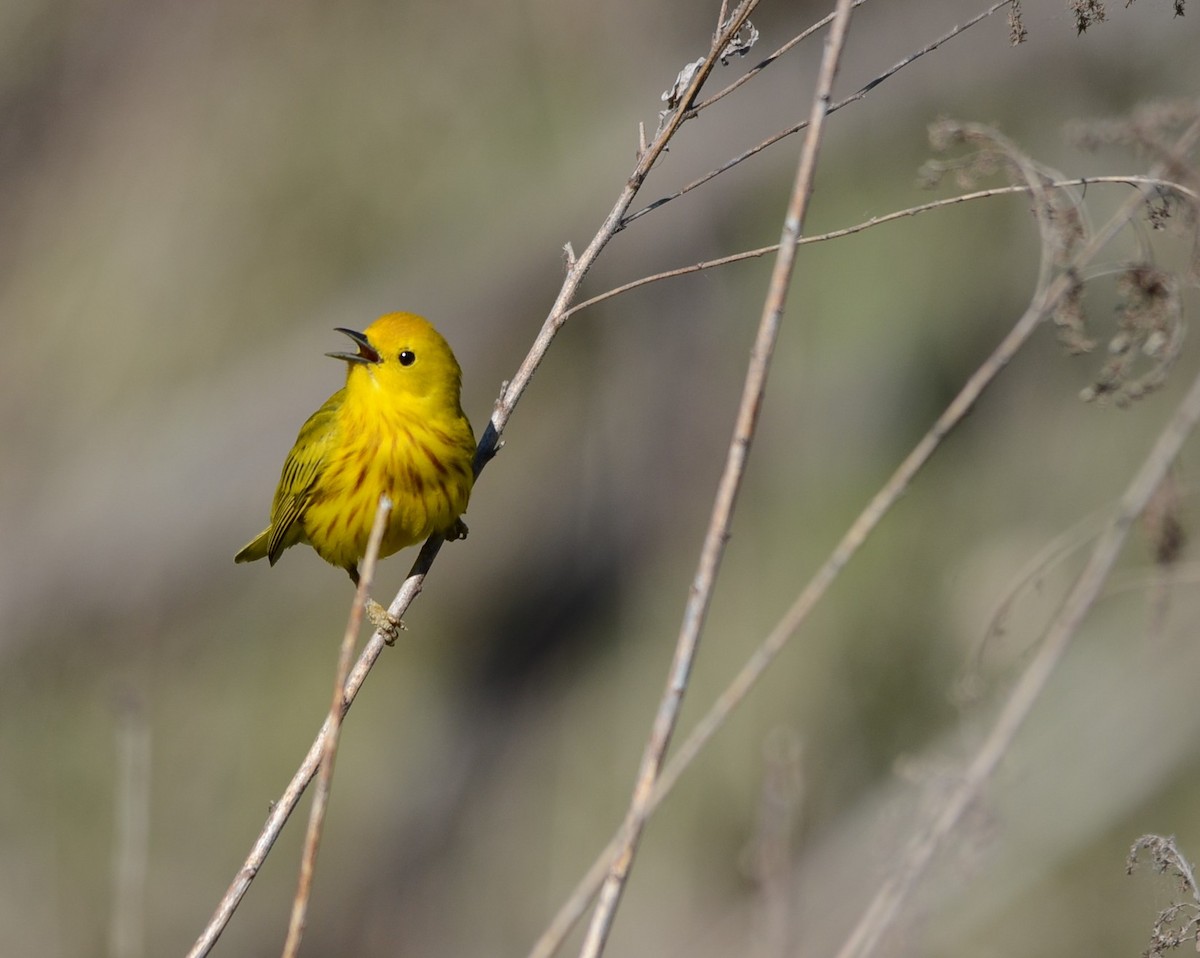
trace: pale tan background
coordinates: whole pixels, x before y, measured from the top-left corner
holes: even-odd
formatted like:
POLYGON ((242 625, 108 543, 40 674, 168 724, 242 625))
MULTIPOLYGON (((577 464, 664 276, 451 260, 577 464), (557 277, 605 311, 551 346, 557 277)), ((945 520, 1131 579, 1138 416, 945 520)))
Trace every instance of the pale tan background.
MULTIPOLYGON (((7 1, 0 14, 0 955, 108 955, 119 808, 147 823, 145 955, 183 954, 207 918, 321 720, 351 588, 344 574, 295 549, 276 568, 233 566, 232 553, 263 525, 279 467, 301 421, 340 383, 334 332, 399 307, 430 315, 455 347, 465 372, 464 406, 480 432, 501 382, 517 368, 559 285, 563 243, 586 244, 632 167, 639 120, 654 126, 660 90, 706 49, 717 5, 677 2, 255 3, 7 1), (149 737, 148 810, 118 802, 121 729, 149 737)), ((348 720, 304 955, 521 956, 620 818, 664 673, 721 463, 769 263, 762 261, 644 289, 573 319, 527 393, 469 508, 470 540, 449 546, 348 720)), ((611 955, 812 954, 839 941, 911 826, 902 809, 929 799, 961 759, 986 708, 960 713, 951 693, 1008 581, 1044 543, 1119 493, 1197 362, 1190 347, 1168 389, 1125 412, 1077 401, 1101 358, 1065 358, 1047 330, 980 404, 652 824, 612 940, 611 955), (785 865, 764 881, 754 848, 765 833, 785 865)), ((684 722, 694 719, 772 624, 848 522, 1022 309, 1036 277, 1037 236, 1021 198, 950 210, 803 251, 742 504, 684 722)), ((1141 832, 1165 830, 1200 857, 1196 599, 1177 589, 1166 634, 1147 642, 1145 598, 1129 593, 1103 603, 989 796, 888 952, 934 955, 1138 954, 1170 883, 1124 876, 1123 854, 1141 832)), ((1082 154, 1061 135, 1066 121, 1117 115, 1146 99, 1194 94, 1200 79, 1198 9, 1177 20, 1164 0, 1142 0, 1079 37, 1063 3, 1027 4, 1028 44, 1011 49, 1002 13, 905 71, 831 121, 809 231, 841 227, 931 198, 915 185, 929 123, 941 115, 996 123, 1039 158, 1070 173, 1140 172, 1146 165, 1127 153, 1082 154)), ((589 294, 644 273, 775 241, 798 144, 795 138, 621 233, 586 283, 589 294)), ((811 41, 685 130, 642 194, 649 201, 805 115, 820 41, 811 41)), ((838 90, 847 94, 983 6, 948 1, 870 2, 856 14, 838 90)), ((292 823, 214 954, 277 955, 294 883, 300 821, 292 823)), ((992 655, 1002 689, 1066 577, 1054 571, 992 655)), ((755 60, 827 10, 822 5, 763 1, 755 60)), ((385 563, 377 591, 390 596, 412 556, 385 563)), ((1111 286, 1099 285, 1091 306, 1101 322, 1112 314, 1111 286)), ((1121 194, 1094 192, 1101 214, 1121 194)))

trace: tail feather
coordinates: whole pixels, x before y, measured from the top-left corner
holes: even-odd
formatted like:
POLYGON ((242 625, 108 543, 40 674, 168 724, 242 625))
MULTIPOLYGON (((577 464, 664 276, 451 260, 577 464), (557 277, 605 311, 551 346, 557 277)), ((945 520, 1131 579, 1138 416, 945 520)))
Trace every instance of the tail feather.
POLYGON ((234 558, 235 563, 241 563, 254 561, 268 557, 270 533, 270 527, 264 530, 236 554, 234 558))

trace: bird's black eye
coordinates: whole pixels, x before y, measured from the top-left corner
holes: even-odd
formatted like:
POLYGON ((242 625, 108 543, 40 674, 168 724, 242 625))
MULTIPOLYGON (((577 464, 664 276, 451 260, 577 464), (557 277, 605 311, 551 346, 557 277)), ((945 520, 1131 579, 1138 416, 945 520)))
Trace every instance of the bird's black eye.
POLYGON ((416 354, 410 350, 404 350, 399 355, 399 361, 402 366, 410 366, 416 361, 416 354))

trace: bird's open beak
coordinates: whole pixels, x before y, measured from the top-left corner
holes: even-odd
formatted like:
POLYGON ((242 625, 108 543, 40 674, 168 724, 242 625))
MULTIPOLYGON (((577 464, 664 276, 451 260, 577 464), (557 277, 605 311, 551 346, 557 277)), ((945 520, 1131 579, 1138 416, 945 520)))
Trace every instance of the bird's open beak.
POLYGON ((338 352, 331 352, 326 354, 327 356, 352 363, 373 364, 381 362, 381 357, 363 333, 349 329, 338 327, 335 331, 345 334, 358 346, 358 353, 338 352))

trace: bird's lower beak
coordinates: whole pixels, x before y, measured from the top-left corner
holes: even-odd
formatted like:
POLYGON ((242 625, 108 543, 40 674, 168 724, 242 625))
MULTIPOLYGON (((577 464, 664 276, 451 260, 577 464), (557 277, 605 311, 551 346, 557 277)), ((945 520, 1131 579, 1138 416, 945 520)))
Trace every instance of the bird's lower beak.
POLYGON ((349 329, 338 327, 335 331, 345 334, 358 346, 358 353, 338 352, 331 352, 326 354, 327 356, 352 363, 372 364, 381 362, 381 357, 363 333, 349 329))

